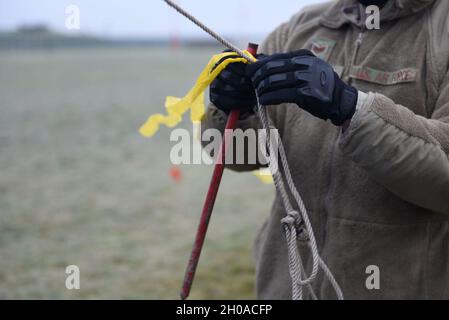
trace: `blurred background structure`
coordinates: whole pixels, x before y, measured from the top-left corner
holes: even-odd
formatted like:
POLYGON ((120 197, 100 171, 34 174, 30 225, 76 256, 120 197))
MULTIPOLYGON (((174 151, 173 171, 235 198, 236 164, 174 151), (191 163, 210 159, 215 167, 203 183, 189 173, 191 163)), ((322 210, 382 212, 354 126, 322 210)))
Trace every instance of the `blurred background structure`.
MULTIPOLYGON (((0 0, 0 298, 92 298, 131 298, 154 299, 177 298, 212 169, 205 165, 172 166, 168 155, 174 143, 169 141, 169 129, 163 128, 151 139, 142 138, 137 130, 151 113, 162 112, 166 95, 184 96, 212 54, 222 50, 196 27, 172 11, 161 1, 152 0, 114 1, 0 0), (81 290, 66 290, 65 267, 78 264, 81 275, 81 290), (79 28, 66 27, 74 5, 79 11, 79 28)), ((252 174, 225 173, 191 298, 254 298, 254 271, 251 248, 254 237, 269 213, 274 189, 259 182, 252 174)), ((242 46, 250 40, 260 42, 272 29, 308 4, 316 1, 260 0, 255 4, 248 1, 208 1, 182 0, 182 4, 210 26, 242 46)), ((182 126, 192 128, 187 119, 182 126)))

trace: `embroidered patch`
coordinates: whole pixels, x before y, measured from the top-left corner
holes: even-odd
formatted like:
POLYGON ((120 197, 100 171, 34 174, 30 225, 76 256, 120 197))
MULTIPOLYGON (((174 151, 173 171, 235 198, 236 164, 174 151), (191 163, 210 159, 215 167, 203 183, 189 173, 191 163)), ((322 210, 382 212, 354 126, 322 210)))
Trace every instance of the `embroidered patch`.
POLYGON ((403 83, 415 82, 417 77, 417 69, 413 68, 407 68, 396 71, 390 72, 382 71, 374 69, 367 67, 357 66, 353 66, 350 73, 350 77, 355 79, 362 80, 373 83, 384 85, 393 85, 403 83))
POLYGON ((311 44, 310 49, 311 52, 319 58, 324 59, 322 60, 328 61, 336 42, 331 40, 319 39, 314 39, 311 44))

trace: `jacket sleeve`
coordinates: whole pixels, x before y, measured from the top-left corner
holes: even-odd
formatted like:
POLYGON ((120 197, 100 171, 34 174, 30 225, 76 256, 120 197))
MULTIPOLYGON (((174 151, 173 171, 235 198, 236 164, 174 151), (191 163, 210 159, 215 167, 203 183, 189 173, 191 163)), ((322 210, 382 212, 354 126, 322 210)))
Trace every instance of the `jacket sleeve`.
MULTIPOLYGON (((281 52, 288 36, 288 32, 289 28, 288 23, 284 23, 271 33, 260 47, 259 52, 269 55, 277 52, 281 52)), ((203 133, 208 129, 217 129, 223 134, 227 119, 227 115, 210 103, 203 118, 201 128, 203 133)), ((260 121, 257 114, 252 114, 239 120, 237 128, 244 130, 251 129, 257 130, 261 128, 262 128, 260 121)), ((258 162, 254 164, 247 163, 245 158, 244 164, 227 164, 226 168, 236 171, 251 171, 259 169, 262 165, 258 162)), ((274 108, 268 107, 267 111, 270 117, 270 119, 276 122, 274 108)), ((258 150, 257 137, 255 141, 250 141, 250 143, 256 143, 255 149, 258 150)), ((244 153, 247 154, 248 145, 245 145, 244 153)), ((207 144, 209 142, 203 142, 203 145, 207 144)), ((256 132, 256 138, 257 136, 257 131, 256 132)))
POLYGON ((449 72, 440 89, 440 94, 431 117, 427 118, 415 114, 406 107, 396 104, 390 99, 382 95, 373 93, 365 94, 359 93, 362 102, 353 118, 349 127, 341 136, 340 145, 343 153, 368 172, 372 178, 398 196, 407 201, 424 208, 440 213, 449 214, 449 72))

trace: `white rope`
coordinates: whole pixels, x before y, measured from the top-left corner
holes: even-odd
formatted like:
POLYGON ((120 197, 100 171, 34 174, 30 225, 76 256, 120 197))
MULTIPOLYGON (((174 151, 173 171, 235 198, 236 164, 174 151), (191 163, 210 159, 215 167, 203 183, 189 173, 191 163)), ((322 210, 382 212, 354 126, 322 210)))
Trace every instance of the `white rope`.
POLYGON ((226 47, 233 51, 242 57, 246 59, 251 62, 254 62, 254 58, 246 54, 240 49, 235 45, 218 34, 203 23, 191 14, 185 10, 173 1, 171 0, 163 0, 170 6, 182 15, 184 16, 211 36, 226 47))
POLYGON ((260 140, 261 147, 267 148, 269 160, 268 164, 277 190, 281 196, 287 215, 281 220, 283 227, 287 243, 289 264, 289 269, 292 282, 292 299, 299 300, 303 298, 302 288, 306 285, 313 299, 315 299, 316 295, 313 290, 311 284, 317 275, 319 266, 333 287, 338 299, 343 300, 344 298, 341 289, 332 273, 319 255, 313 230, 303 201, 293 182, 287 160, 284 147, 280 138, 276 134, 276 141, 279 153, 275 152, 269 130, 275 127, 269 123, 266 108, 259 103, 259 99, 256 91, 258 112, 266 138, 263 146, 264 140, 260 140), (305 232, 308 237, 307 244, 312 256, 312 270, 309 276, 306 275, 297 244, 297 230, 305 232), (290 198, 286 190, 285 181, 299 209, 299 212, 293 209, 291 203, 290 198), (279 166, 277 156, 279 154, 281 160, 282 170, 279 166))
MULTIPOLYGON (((312 283, 316 278, 320 267, 333 287, 338 299, 343 300, 343 294, 335 278, 330 270, 321 258, 318 251, 315 236, 303 201, 293 182, 284 148, 281 139, 277 136, 276 142, 279 153, 274 152, 270 134, 270 128, 274 128, 269 122, 269 118, 266 111, 266 108, 259 103, 259 98, 256 91, 258 113, 262 123, 266 139, 263 147, 267 147, 268 155, 269 159, 268 164, 274 180, 275 186, 282 199, 287 214, 281 221, 287 242, 288 254, 289 271, 292 282, 292 299, 297 300, 303 299, 303 287, 307 286, 310 294, 313 299, 318 299, 312 287, 312 283), (312 269, 310 275, 307 276, 298 247, 298 232, 303 232, 308 239, 306 241, 312 256, 312 269), (290 192, 300 212, 293 209, 290 198, 288 191, 290 192), (281 173, 277 157, 280 156, 283 174, 281 173), (287 192, 284 181, 286 181, 288 188, 287 192)), ((215 32, 171 0, 163 0, 170 6, 206 32, 226 47, 230 49, 249 61, 253 63, 255 59, 246 54, 236 46, 215 32)))

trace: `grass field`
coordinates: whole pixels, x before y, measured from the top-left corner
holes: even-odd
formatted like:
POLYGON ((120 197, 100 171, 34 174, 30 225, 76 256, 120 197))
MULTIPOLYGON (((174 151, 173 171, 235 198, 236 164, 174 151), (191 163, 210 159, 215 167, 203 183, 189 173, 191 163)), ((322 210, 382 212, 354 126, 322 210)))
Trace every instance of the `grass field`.
MULTIPOLYGON (((203 165, 182 166, 183 180, 177 184, 169 176, 170 129, 164 128, 153 138, 145 139, 138 134, 138 128, 149 114, 162 111, 166 95, 182 96, 191 86, 212 52, 195 50, 114 49, 110 50, 82 49, 69 51, 41 51, 0 53, 0 298, 110 299, 115 298, 158 299, 177 298, 212 167, 203 165), (65 267, 72 264, 79 265, 81 276, 81 290, 67 290, 65 286, 65 267)), ((250 248, 256 233, 267 216, 273 195, 273 187, 261 184, 253 175, 226 172, 206 242, 191 298, 254 298, 254 270, 250 248)))

